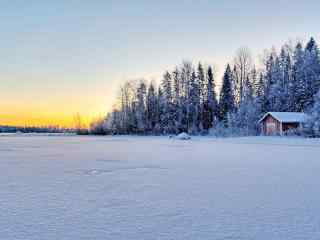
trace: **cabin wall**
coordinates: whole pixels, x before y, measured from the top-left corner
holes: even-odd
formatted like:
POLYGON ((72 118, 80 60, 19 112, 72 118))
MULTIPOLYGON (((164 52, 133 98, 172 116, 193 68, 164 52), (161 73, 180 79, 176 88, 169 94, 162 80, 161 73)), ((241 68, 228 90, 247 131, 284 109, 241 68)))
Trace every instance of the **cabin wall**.
POLYGON ((281 127, 281 123, 270 115, 269 114, 262 122, 262 131, 264 135, 277 135, 281 134, 281 130, 280 132, 281 127))

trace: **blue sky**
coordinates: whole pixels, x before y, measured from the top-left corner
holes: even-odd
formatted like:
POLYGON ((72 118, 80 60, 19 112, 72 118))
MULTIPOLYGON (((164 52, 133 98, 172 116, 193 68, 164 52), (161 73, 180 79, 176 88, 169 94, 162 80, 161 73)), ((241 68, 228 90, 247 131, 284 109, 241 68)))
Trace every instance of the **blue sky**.
POLYGON ((110 1, 106 0, 78 1, 65 0, 47 1, 2 0, 0 4, 1 21, 0 60, 0 124, 14 119, 18 124, 56 121, 62 123, 71 122, 74 114, 78 112, 85 116, 90 117, 103 114, 110 109, 117 92, 117 86, 125 80, 142 77, 146 77, 158 79, 163 71, 171 68, 185 59, 217 65, 217 76, 220 76, 227 61, 231 60, 236 49, 241 46, 248 46, 254 54, 262 53, 263 49, 279 46, 289 39, 299 39, 306 40, 312 36, 319 40, 320 1, 292 1, 284 0, 254 1, 250 0, 238 1, 217 1, 213 0, 183 1, 164 0, 160 1, 110 1))

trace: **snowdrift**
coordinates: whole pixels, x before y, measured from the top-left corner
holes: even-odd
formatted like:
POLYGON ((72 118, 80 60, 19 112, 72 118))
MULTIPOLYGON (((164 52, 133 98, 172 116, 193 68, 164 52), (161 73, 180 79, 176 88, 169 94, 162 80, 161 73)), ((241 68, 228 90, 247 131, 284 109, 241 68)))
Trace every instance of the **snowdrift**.
POLYGON ((179 134, 175 137, 175 139, 182 140, 190 140, 191 138, 189 134, 188 136, 188 134, 184 132, 179 134))

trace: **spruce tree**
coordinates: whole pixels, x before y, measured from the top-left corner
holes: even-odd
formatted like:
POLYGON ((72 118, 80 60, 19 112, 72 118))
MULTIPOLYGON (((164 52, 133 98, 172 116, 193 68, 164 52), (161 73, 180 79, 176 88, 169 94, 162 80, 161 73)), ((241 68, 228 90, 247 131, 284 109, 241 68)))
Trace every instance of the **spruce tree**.
POLYGON ((307 44, 305 49, 304 62, 304 73, 306 81, 305 80, 306 86, 306 100, 305 107, 306 109, 310 108, 313 104, 314 97, 319 90, 320 86, 320 70, 319 51, 318 46, 313 38, 311 38, 309 42, 307 44))
POLYGON ((139 132, 140 133, 145 133, 146 125, 146 117, 145 113, 146 113, 145 107, 146 99, 146 84, 142 81, 141 80, 137 89, 137 103, 134 103, 133 109, 135 110, 135 119, 137 127, 137 129, 139 132))
POLYGON ((151 82, 148 88, 147 99, 146 105, 146 109, 147 113, 146 112, 147 124, 147 128, 149 132, 153 132, 157 122, 157 98, 155 90, 155 87, 153 82, 151 82))
POLYGON ((199 86, 199 96, 200 100, 199 117, 199 126, 201 130, 204 128, 204 108, 206 100, 206 88, 205 90, 206 84, 206 79, 204 69, 201 63, 199 62, 197 70, 197 75, 199 86))
POLYGON ((157 123, 155 127, 155 132, 160 134, 166 134, 165 130, 166 126, 166 121, 164 117, 165 113, 165 99, 161 86, 158 87, 157 108, 157 123))
POLYGON ((181 75, 179 70, 177 66, 173 72, 172 71, 173 87, 173 94, 174 98, 173 103, 174 108, 173 119, 175 128, 175 132, 178 132, 180 128, 181 124, 182 113, 181 110, 181 80, 180 82, 181 75))
POLYGON ((199 83, 195 73, 193 70, 190 81, 190 85, 187 110, 188 112, 188 132, 192 133, 194 134, 198 132, 199 128, 199 121, 198 123, 199 116, 200 102, 200 98, 199 93, 200 95, 199 87, 199 83))
POLYGON ((320 137, 320 90, 314 97, 314 104, 309 114, 305 128, 306 128, 307 134, 316 137, 320 137))
POLYGON ((283 47, 281 50, 280 57, 280 62, 282 77, 281 81, 282 81, 283 90, 282 97, 282 111, 290 111, 290 87, 292 83, 292 66, 290 53, 283 47))
POLYGON ((307 83, 305 77, 305 61, 303 48, 301 43, 298 43, 295 49, 294 56, 293 78, 293 84, 292 88, 291 93, 294 96, 293 109, 295 111, 301 112, 305 110, 305 107, 308 101, 307 92, 307 83))
POLYGON ((208 112, 209 115, 207 121, 208 119, 207 125, 210 129, 211 128, 216 120, 219 113, 218 106, 217 97, 216 99, 215 84, 214 79, 213 70, 211 66, 209 66, 207 76, 207 99, 206 103, 208 112))
POLYGON ((219 110, 219 116, 221 121, 223 121, 224 125, 228 127, 228 116, 233 112, 234 108, 234 98, 232 94, 232 72, 229 64, 228 64, 225 71, 223 78, 222 88, 220 93, 219 110))

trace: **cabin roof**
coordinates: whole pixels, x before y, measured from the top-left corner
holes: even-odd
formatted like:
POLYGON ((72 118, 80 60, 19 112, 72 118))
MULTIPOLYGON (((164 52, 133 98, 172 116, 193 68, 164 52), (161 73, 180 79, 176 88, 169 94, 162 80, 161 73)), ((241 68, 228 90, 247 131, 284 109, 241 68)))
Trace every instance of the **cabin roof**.
POLYGON ((302 123, 306 121, 307 117, 308 116, 304 113, 298 112, 267 112, 259 121, 259 123, 264 120, 267 116, 271 115, 274 118, 280 122, 285 123, 302 123))

